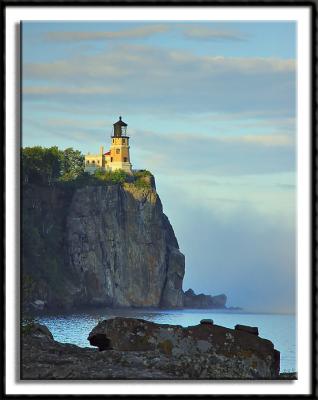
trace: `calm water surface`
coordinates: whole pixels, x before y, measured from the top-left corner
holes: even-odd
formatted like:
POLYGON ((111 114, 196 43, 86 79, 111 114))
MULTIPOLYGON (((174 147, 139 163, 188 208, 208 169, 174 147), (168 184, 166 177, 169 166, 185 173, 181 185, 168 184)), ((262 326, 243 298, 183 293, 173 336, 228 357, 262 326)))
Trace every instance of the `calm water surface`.
POLYGON ((296 371, 296 350, 295 315, 246 313, 242 311, 212 310, 153 310, 99 309, 91 309, 77 313, 65 314, 43 315, 37 318, 39 322, 47 325, 56 340, 60 342, 76 344, 81 347, 91 347, 87 339, 89 333, 96 325, 101 320, 118 316, 140 318, 154 322, 180 325, 185 327, 198 324, 202 318, 212 318, 215 324, 224 326, 232 329, 237 324, 243 324, 259 327, 259 336, 271 340, 274 344, 276 349, 281 352, 281 371, 296 371))

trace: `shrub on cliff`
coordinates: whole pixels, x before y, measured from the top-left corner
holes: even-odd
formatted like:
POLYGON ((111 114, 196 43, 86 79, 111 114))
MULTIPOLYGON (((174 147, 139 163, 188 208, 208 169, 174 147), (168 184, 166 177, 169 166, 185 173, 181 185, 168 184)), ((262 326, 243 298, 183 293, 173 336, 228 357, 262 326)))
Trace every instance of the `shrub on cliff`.
POLYGON ((110 171, 105 171, 101 169, 97 169, 94 174, 93 176, 100 181, 101 181, 113 184, 120 184, 128 181, 129 180, 129 176, 126 172, 122 170, 110 171))
POLYGON ((149 189, 153 188, 154 184, 154 179, 152 173, 147 170, 140 170, 135 172, 134 171, 133 177, 134 175, 134 185, 138 188, 144 189, 149 189))
POLYGON ((74 189, 79 188, 86 185, 95 185, 98 183, 96 178, 92 175, 86 172, 83 172, 79 174, 79 175, 72 179, 60 179, 59 185, 63 184, 64 187, 68 188, 72 188, 74 189))

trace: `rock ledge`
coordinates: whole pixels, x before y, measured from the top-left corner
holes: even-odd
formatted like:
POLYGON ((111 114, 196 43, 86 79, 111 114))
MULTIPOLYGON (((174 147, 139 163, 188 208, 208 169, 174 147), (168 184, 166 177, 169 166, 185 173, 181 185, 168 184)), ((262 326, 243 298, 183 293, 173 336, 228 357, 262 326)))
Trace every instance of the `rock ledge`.
POLYGON ((202 324, 185 328, 177 325, 158 324, 140 319, 124 318, 116 318, 103 321, 94 328, 89 335, 89 341, 100 349, 83 348, 70 344, 65 344, 55 341, 46 326, 37 325, 34 329, 29 329, 22 337, 22 352, 21 379, 78 379, 82 380, 103 379, 168 379, 172 380, 199 379, 279 379, 279 353, 270 341, 244 331, 229 329, 218 325, 202 324))

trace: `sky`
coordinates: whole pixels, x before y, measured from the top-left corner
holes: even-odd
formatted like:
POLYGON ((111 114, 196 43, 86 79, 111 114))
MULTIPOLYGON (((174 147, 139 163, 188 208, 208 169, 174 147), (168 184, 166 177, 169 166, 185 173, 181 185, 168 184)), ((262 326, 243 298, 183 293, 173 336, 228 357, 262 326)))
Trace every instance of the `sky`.
POLYGON ((226 293, 229 306, 239 306, 252 311, 295 312, 296 178, 296 24, 292 22, 210 22, 110 21, 106 22, 25 22, 22 27, 22 140, 23 146, 57 146, 62 149, 72 147, 86 153, 97 153, 100 146, 109 147, 112 125, 120 115, 128 125, 133 169, 149 169, 156 178, 157 190, 186 260, 186 271, 183 288, 214 295, 226 293))

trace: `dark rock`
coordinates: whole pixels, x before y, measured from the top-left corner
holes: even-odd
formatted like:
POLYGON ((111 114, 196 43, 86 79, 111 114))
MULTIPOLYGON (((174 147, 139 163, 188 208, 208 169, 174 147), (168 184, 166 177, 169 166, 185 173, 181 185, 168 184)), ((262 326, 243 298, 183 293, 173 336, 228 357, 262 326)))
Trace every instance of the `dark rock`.
POLYGON ((206 368, 204 376, 212 377, 219 372, 224 374, 223 378, 260 379, 267 379, 276 378, 279 373, 279 352, 275 350, 272 342, 241 330, 234 330, 212 324, 201 324, 185 328, 177 325, 158 324, 144 320, 128 318, 115 318, 100 322, 90 333, 88 339, 93 346, 98 346, 100 350, 111 350, 129 352, 155 352, 179 360, 189 358, 187 370, 192 371, 195 367, 200 369, 204 364, 206 368))
POLYGON ((206 324, 213 325, 214 323, 215 322, 211 319, 202 319, 200 322, 200 324, 206 324))
POLYGON ((183 299, 182 284, 184 273, 184 268, 185 260, 184 256, 178 249, 174 248, 170 248, 169 253, 168 259, 168 263, 169 267, 167 271, 166 280, 162 294, 162 298, 160 303, 160 307, 164 308, 179 307, 183 304, 183 299))
POLYGON ((254 327, 243 325, 238 324, 236 325, 235 326, 235 330, 238 330, 246 332, 254 335, 258 335, 259 334, 258 329, 258 327, 254 327))
MULTIPOLYGON (((96 349, 90 348, 83 348, 70 344, 61 343, 31 334, 23 336, 22 340, 21 375, 21 380, 69 380, 120 379, 124 380, 129 379, 174 379, 175 375, 168 370, 167 365, 167 358, 156 352, 146 352, 142 353, 138 352, 120 352, 114 351, 100 352, 96 349)), ((170 368, 177 368, 175 365, 170 368)))
MULTIPOLYGON (((243 332, 214 325, 201 325, 185 328, 178 326, 154 324, 143 320, 124 319, 120 318, 109 324, 109 329, 126 328, 127 330, 117 331, 118 340, 112 335, 114 348, 120 348, 129 347, 129 351, 115 350, 100 351, 90 348, 81 348, 75 345, 56 342, 41 325, 40 331, 45 335, 37 334, 40 330, 36 329, 22 336, 21 379, 55 379, 77 379, 82 380, 105 379, 166 379, 170 380, 199 379, 287 379, 279 374, 279 353, 270 341, 243 332), (130 340, 138 347, 138 351, 132 349, 134 345, 128 344, 130 340), (140 349, 150 349, 145 351, 140 349)), ((104 321, 95 328, 99 327, 101 335, 105 336, 101 329, 106 326, 104 321)), ((104 338, 98 338, 109 347, 104 338)))
POLYGON ((219 294, 221 295, 212 296, 212 305, 216 308, 224 308, 226 304, 227 298, 228 297, 224 294, 219 294))
POLYGON ((35 323, 33 324, 31 324, 28 326, 27 333, 36 337, 45 337, 49 339, 53 340, 53 336, 52 334, 46 326, 41 324, 35 323))
POLYGON ((298 378, 297 373, 295 372, 287 372, 283 373, 280 373, 278 379, 281 380, 297 380, 298 378))
POLYGON ((220 309, 225 308, 226 304, 227 298, 225 294, 214 296, 202 294, 195 294, 195 293, 192 289, 188 289, 185 293, 184 291, 183 299, 184 307, 191 308, 216 308, 220 309))
POLYGON ((35 301, 31 303, 31 306, 36 310, 43 310, 45 308, 46 304, 46 302, 42 300, 37 299, 36 301, 35 299, 35 301))
POLYGON ((195 291, 194 293, 193 289, 189 288, 188 290, 184 292, 184 295, 191 297, 189 296, 195 296, 195 291))
MULTIPOLYGON (((34 256, 29 261, 27 248, 23 247, 24 271, 32 283, 28 292, 32 293, 32 298, 28 300, 28 305, 38 299, 43 299, 48 309, 74 308, 84 306, 139 307, 157 307, 176 308, 183 306, 183 296, 182 285, 185 261, 184 256, 180 251, 177 240, 167 216, 163 213, 161 201, 155 189, 154 177, 146 176, 148 187, 137 187, 134 183, 110 184, 77 187, 63 186, 42 187, 34 185, 23 186, 23 212, 30 224, 39 234, 39 248, 50 246, 50 252, 44 252, 40 258, 42 267, 33 265, 34 256), (57 266, 53 280, 51 277, 52 264, 57 266), (40 268, 43 273, 40 281, 37 272, 40 268), (52 254, 56 254, 58 259, 52 260, 52 254), (55 232, 54 240, 48 236, 55 232)), ((24 238, 23 242, 25 246, 31 241, 24 238)), ((28 235, 28 230, 24 229, 23 234, 28 235)))

